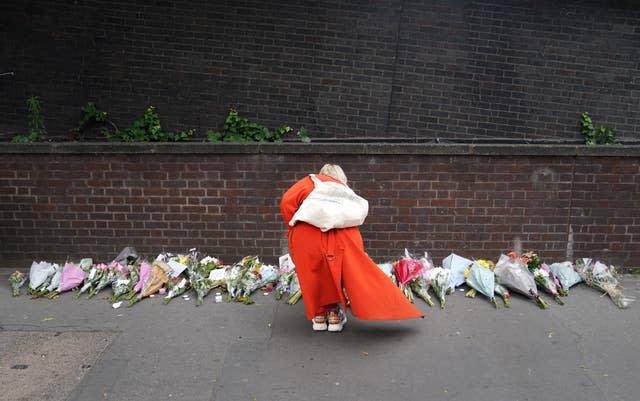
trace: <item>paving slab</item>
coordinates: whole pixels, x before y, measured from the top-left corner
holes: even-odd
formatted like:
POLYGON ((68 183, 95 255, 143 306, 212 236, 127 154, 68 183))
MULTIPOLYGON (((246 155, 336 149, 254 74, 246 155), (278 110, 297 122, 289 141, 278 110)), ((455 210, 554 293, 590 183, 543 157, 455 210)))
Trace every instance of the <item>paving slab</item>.
POLYGON ((60 332, 48 331, 20 331, 2 330, 0 336, 0 399, 7 401, 20 401, 37 400, 64 401, 79 383, 109 345, 114 337, 114 333, 73 331, 60 332))

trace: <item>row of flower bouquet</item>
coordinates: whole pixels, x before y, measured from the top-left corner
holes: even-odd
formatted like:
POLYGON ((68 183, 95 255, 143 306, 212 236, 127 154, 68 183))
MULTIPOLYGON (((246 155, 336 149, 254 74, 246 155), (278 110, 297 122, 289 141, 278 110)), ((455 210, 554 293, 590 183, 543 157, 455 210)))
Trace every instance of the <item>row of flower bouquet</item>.
POLYGON ((414 257, 406 249, 404 257, 392 263, 378 264, 379 268, 397 284, 410 301, 414 302, 414 295, 420 297, 430 306, 434 304, 428 293, 429 288, 433 289, 439 301, 441 308, 445 308, 445 296, 452 293, 456 288, 464 284, 470 288, 465 296, 473 298, 479 293, 484 294, 495 307, 499 307, 496 297, 501 297, 505 307, 510 307, 511 290, 532 299, 540 308, 547 309, 549 304, 540 296, 539 288, 550 295, 559 305, 564 305, 563 297, 568 296, 571 287, 581 282, 599 290, 610 297, 618 308, 627 308, 635 299, 624 295, 615 267, 590 259, 580 259, 574 263, 567 261, 549 264, 543 263, 535 252, 529 252, 519 255, 514 252, 501 255, 497 262, 485 259, 472 260, 453 254, 444 259, 441 267, 436 267, 426 253, 421 257, 414 257))
POLYGON ((235 264, 225 265, 220 259, 201 254, 194 249, 185 254, 161 253, 151 262, 138 256, 134 248, 127 247, 110 264, 96 263, 88 257, 76 263, 68 261, 62 265, 48 262, 32 262, 28 276, 16 270, 9 278, 14 296, 20 295, 21 289, 26 283, 27 287, 26 292, 33 298, 46 297, 52 299, 65 292, 73 291, 76 298, 84 296, 91 298, 107 287, 111 288, 111 302, 118 308, 124 301, 129 307, 147 297, 162 295, 164 305, 180 295, 189 300, 188 292, 194 292, 196 306, 201 305, 205 297, 215 288, 227 293, 227 300, 241 302, 248 304, 252 303, 250 296, 254 291, 262 288, 269 291, 274 290, 278 299, 287 296, 286 302, 293 304, 300 299, 301 293, 295 272, 295 267, 286 254, 281 258, 279 267, 262 263, 257 256, 247 256, 235 264))
MULTIPOLYGON (((46 297, 53 298, 64 292, 73 291, 76 298, 84 296, 91 298, 107 287, 111 288, 111 300, 116 308, 125 303, 130 306, 147 297, 161 295, 165 304, 179 296, 189 300, 189 292, 195 293, 195 305, 201 305, 204 298, 214 289, 227 293, 227 300, 252 304, 251 294, 257 290, 274 291, 276 299, 286 298, 286 303, 295 304, 302 296, 294 265, 288 254, 280 257, 278 266, 262 263, 257 256, 247 256, 232 265, 225 265, 220 259, 202 254, 193 249, 184 254, 163 252, 150 262, 140 257, 133 248, 127 247, 110 263, 95 263, 88 257, 76 263, 68 261, 62 265, 48 262, 32 262, 28 276, 16 270, 9 278, 14 296, 20 295, 21 289, 27 283, 27 293, 34 298, 46 297)), ((427 253, 417 258, 405 250, 403 257, 393 262, 378 264, 379 268, 393 281, 413 303, 418 296, 430 306, 434 305, 429 289, 435 294, 441 308, 446 306, 446 296, 463 284, 470 288, 465 296, 474 297, 481 292, 496 308, 500 307, 496 297, 501 298, 505 307, 510 307, 510 290, 529 297, 541 308, 547 308, 548 304, 540 295, 539 288, 548 293, 561 306, 571 287, 582 282, 607 294, 619 308, 627 308, 634 299, 623 294, 615 267, 590 259, 581 259, 573 263, 568 261, 549 264, 543 263, 535 252, 529 252, 519 255, 514 252, 501 255, 496 262, 486 259, 471 260, 452 253, 444 259, 441 266, 435 266, 427 253)))

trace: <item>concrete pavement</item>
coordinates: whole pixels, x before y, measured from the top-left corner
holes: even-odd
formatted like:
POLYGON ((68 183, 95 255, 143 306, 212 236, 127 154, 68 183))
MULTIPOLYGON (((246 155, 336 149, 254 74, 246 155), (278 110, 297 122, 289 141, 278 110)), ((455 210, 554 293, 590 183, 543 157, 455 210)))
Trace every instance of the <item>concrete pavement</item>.
MULTIPOLYGON (((110 289, 91 299, 75 299, 70 292, 55 300, 12 297, 7 279, 11 270, 1 269, 0 280, 0 375, 22 378, 37 377, 47 367, 32 355, 43 355, 42 347, 60 337, 71 337, 65 346, 68 361, 59 364, 60 382, 70 384, 56 389, 42 380, 30 382, 41 391, 16 391, 11 384, 0 380, 0 398, 11 394, 9 401, 39 399, 79 401, 115 400, 264 401, 328 400, 361 401, 417 400, 534 401, 639 401, 640 382, 637 378, 640 353, 640 302, 623 311, 617 308, 608 298, 582 284, 572 289, 563 307, 544 294, 551 308, 542 311, 530 300, 514 295, 512 308, 495 310, 483 296, 468 300, 460 290, 447 298, 447 309, 430 308, 417 298, 416 303, 426 314, 425 320, 372 322, 350 318, 343 333, 313 332, 305 319, 302 303, 292 306, 258 292, 252 296, 256 304, 215 303, 211 293, 201 307, 179 298, 164 306, 159 297, 144 300, 130 308, 113 309, 107 299, 110 289)), ((640 296, 640 279, 626 274, 623 280, 626 295, 640 296)))

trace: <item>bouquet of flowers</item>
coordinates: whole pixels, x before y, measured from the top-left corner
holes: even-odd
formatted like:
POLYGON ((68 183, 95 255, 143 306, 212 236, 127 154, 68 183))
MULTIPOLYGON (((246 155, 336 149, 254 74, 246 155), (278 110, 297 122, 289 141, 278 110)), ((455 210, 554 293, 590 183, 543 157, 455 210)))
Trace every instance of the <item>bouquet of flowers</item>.
POLYGON ((546 264, 542 263, 540 259, 536 253, 530 251, 522 255, 522 257, 526 262, 527 267, 534 277, 535 282, 543 288, 547 292, 552 295, 555 301, 561 305, 564 305, 564 301, 560 298, 560 294, 556 285, 555 278, 546 264))
POLYGON ((558 263, 553 263, 550 267, 551 270, 560 283, 560 287, 568 294, 568 291, 570 287, 582 281, 580 275, 575 271, 572 263, 568 261, 558 263))
POLYGON ((108 265, 102 264, 98 265, 101 270, 100 278, 95 285, 88 290, 87 298, 91 298, 104 288, 109 285, 111 285, 114 278, 120 272, 124 272, 125 268, 119 263, 115 261, 108 265))
POLYGON ((42 293, 46 292, 46 288, 50 283, 52 277, 55 273, 57 265, 42 261, 38 263, 34 261, 31 266, 29 276, 29 282, 28 293, 36 298, 42 293))
POLYGON ((445 296, 448 292, 450 290, 451 270, 440 267, 436 267, 432 269, 426 271, 426 277, 434 291, 439 300, 441 309, 445 309, 445 296))
POLYGON ((205 296, 210 292, 213 287, 212 283, 202 270, 201 270, 196 267, 191 269, 188 274, 189 280, 191 287, 196 293, 196 306, 202 305, 205 296))
MULTIPOLYGON (((199 306, 203 304, 204 298, 214 287, 213 281, 209 279, 210 273, 219 265, 215 262, 203 258, 204 262, 199 262, 195 253, 190 256, 182 256, 178 261, 186 267, 186 277, 188 280, 189 287, 195 291, 196 295, 195 305, 199 306)), ((187 288, 187 282, 183 282, 184 287, 179 287, 178 290, 182 293, 186 292, 187 288)))
POLYGON ((167 283, 167 293, 163 299, 163 304, 167 304, 174 298, 186 292, 191 288, 191 283, 184 275, 180 275, 172 278, 171 277, 167 283))
POLYGON ((302 294, 300 286, 297 275, 294 270, 289 287, 289 294, 286 303, 292 305, 296 304, 302 296, 302 294))
MULTIPOLYGON (((126 288, 122 288, 117 292, 121 295, 113 296, 112 297, 112 302, 117 302, 121 300, 129 300, 133 298, 137 293, 135 289, 140 281, 142 270, 142 264, 146 265, 150 270, 150 265, 146 262, 139 263, 137 262, 128 266, 128 271, 129 275, 128 277, 129 281, 126 285, 126 288)), ((113 294, 115 295, 115 289, 113 294)))
POLYGON ((238 297, 240 290, 240 283, 242 278, 249 269, 253 268, 256 263, 259 263, 257 256, 246 256, 240 261, 225 271, 225 280, 228 293, 228 302, 238 297))
POLYGON ((275 296, 276 300, 280 300, 289 290, 289 287, 292 279, 295 274, 295 266, 288 253, 279 258, 279 266, 278 279, 275 288, 275 296))
POLYGON ((167 283, 169 279, 168 275, 172 268, 162 261, 155 260, 152 266, 152 271, 150 277, 146 281, 143 286, 140 293, 135 297, 129 300, 128 303, 129 307, 144 298, 156 293, 167 283))
POLYGON ((290 284, 295 274, 295 270, 291 270, 289 271, 281 272, 277 283, 275 287, 275 296, 276 300, 280 300, 285 294, 289 292, 290 284))
POLYGON ((122 297, 130 291, 131 291, 135 284, 134 279, 137 280, 139 269, 134 260, 134 262, 121 269, 116 267, 111 282, 112 294, 111 301, 115 303, 122 297))
POLYGON ((428 292, 430 285, 425 275, 421 274, 410 281, 409 286, 412 292, 417 296, 427 303, 431 308, 434 304, 428 292))
POLYGON ((510 298, 511 296, 507 288, 497 282, 495 283, 495 287, 494 289, 495 293, 502 297, 504 305, 506 308, 510 308, 511 306, 510 298))
POLYGON ((413 293, 409 284, 412 280, 421 274, 423 267, 418 261, 413 259, 403 258, 393 264, 394 273, 397 280, 397 285, 407 298, 412 302, 414 301, 413 293))
POLYGON ((89 290, 93 287, 97 285, 100 281, 102 277, 103 273, 107 266, 101 263, 92 265, 88 273, 85 277, 83 286, 80 289, 75 295, 75 298, 79 298, 81 295, 89 290))
MULTIPOLYGON (((471 266, 475 263, 493 272, 495 268, 495 264, 493 261, 485 259, 478 259, 473 262, 464 270, 464 274, 465 280, 469 273, 471 266)), ((467 297, 474 298, 477 294, 477 290, 472 287, 465 295, 467 297)), ((497 284, 498 286, 497 280, 494 273, 495 282, 494 287, 494 291, 497 284)))
POLYGON ((616 306, 623 309, 628 307, 636 298, 625 296, 619 283, 617 272, 614 266, 608 266, 598 261, 594 262, 590 259, 578 260, 575 267, 577 272, 587 285, 600 290, 607 294, 612 300, 616 306))
POLYGON ((545 309, 549 306, 539 295, 534 277, 529 271, 524 261, 512 252, 510 255, 501 255, 494 271, 499 283, 513 290, 533 299, 540 308, 545 309))
POLYGON ((140 268, 138 280, 134 286, 132 292, 134 294, 128 294, 127 299, 132 299, 135 294, 141 292, 142 288, 147 281, 151 275, 153 268, 151 264, 145 260, 141 263, 140 268))
POLYGON ((549 265, 545 263, 540 264, 540 268, 548 273, 550 278, 555 286, 557 291, 560 296, 568 296, 568 291, 567 291, 563 288, 559 279, 556 275, 551 269, 549 265))
POLYGON ((61 293, 65 292, 77 287, 83 283, 86 273, 80 266, 80 265, 69 262, 66 262, 63 267, 61 272, 58 286, 48 293, 48 297, 52 299, 56 297, 61 293))
POLYGON ((450 255, 443 259, 442 264, 443 268, 450 271, 450 279, 449 288, 451 292, 457 287, 465 283, 465 278, 464 274, 465 270, 473 263, 473 261, 455 254, 451 253, 450 255))
MULTIPOLYGON (((477 262, 474 262, 469 268, 465 269, 465 281, 472 289, 480 292, 489 298, 490 302, 498 309, 498 304, 494 295, 495 291, 495 274, 492 270, 477 262)), ((466 296, 471 297, 475 297, 475 292, 469 291, 466 296)))
POLYGON ((51 294, 57 293, 57 289, 59 288, 61 280, 61 275, 64 268, 58 265, 59 264, 54 264, 54 274, 50 278, 49 283, 45 290, 41 292, 41 295, 47 295, 52 300, 55 296, 51 296, 51 294))
POLYGON ((20 295, 20 289, 24 284, 26 282, 27 278, 24 274, 19 271, 16 271, 9 276, 9 281, 11 285, 12 289, 12 294, 14 297, 20 295))
POLYGON ((275 266, 262 264, 256 258, 256 261, 251 268, 247 270, 240 280, 238 286, 238 292, 236 298, 236 300, 240 301, 246 304, 252 303, 249 297, 255 290, 276 282, 277 278, 277 270, 275 266))

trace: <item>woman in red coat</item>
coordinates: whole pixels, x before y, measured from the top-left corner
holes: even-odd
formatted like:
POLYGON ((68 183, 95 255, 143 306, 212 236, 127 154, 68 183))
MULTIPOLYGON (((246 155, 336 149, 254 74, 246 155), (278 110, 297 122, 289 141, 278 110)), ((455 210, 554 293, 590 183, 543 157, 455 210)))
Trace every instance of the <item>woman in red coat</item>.
MULTIPOLYGON (((314 188, 314 182, 307 176, 296 183, 286 191, 280 205, 281 214, 289 229, 288 233, 289 253, 295 265, 302 292, 307 319, 312 320, 314 330, 341 331, 346 320, 347 294, 352 314, 359 319, 368 320, 398 320, 423 317, 423 313, 414 306, 368 256, 364 251, 363 240, 357 227, 334 229, 324 232, 312 225, 299 221, 292 227, 287 225, 304 200, 314 188)), ((347 179, 340 166, 328 164, 322 168, 317 176, 321 181, 331 181, 347 185, 347 179)))

